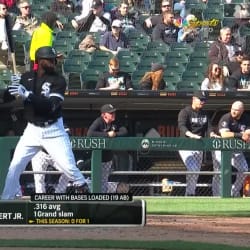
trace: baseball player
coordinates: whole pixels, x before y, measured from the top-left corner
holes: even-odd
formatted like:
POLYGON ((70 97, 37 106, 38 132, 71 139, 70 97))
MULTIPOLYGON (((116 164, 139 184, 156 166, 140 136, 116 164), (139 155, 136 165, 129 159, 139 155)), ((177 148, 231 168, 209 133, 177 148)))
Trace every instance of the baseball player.
MULTIPOLYGON (((126 128, 122 126, 119 125, 116 120, 116 110, 112 104, 106 104, 101 107, 101 114, 90 126, 87 132, 87 136, 102 137, 108 137, 113 138, 117 136, 126 136, 128 132, 126 128)), ((102 193, 107 193, 108 189, 108 179, 111 172, 113 155, 111 151, 107 150, 103 152, 102 159, 102 180, 101 189, 102 193)))
MULTIPOLYGON (((178 117, 178 125, 180 132, 180 136, 187 137, 195 139, 199 139, 206 136, 207 133, 211 137, 219 137, 213 132, 207 113, 203 110, 206 100, 206 96, 204 92, 200 91, 196 91, 193 95, 192 100, 192 104, 184 108, 179 112, 178 117)), ((180 150, 179 153, 188 171, 200 171, 203 157, 203 151, 180 150)), ((185 196, 195 196, 196 185, 198 180, 198 174, 186 174, 186 189, 185 196)))
MULTIPOLYGON (((244 111, 244 106, 243 102, 239 101, 235 101, 231 107, 231 111, 223 115, 220 120, 218 124, 218 130, 222 138, 237 138, 241 139, 246 142, 250 142, 250 134, 248 129, 250 128, 250 118, 244 111)), ((244 178, 243 172, 248 171, 248 165, 244 156, 243 152, 233 152, 232 155, 231 162, 232 166, 237 169, 236 179, 231 189, 231 197, 240 197, 240 190, 242 189, 244 178)), ((213 189, 213 195, 216 196, 220 195, 221 192, 220 187, 220 177, 221 176, 217 175, 213 177, 212 187, 213 189)), ((221 151, 215 151, 214 153, 215 155, 213 165, 215 171, 219 171, 221 166, 221 151)))
MULTIPOLYGON (((60 168, 53 158, 45 151, 41 150, 33 157, 31 162, 32 164, 33 171, 37 172, 42 171, 46 171, 49 166, 53 166, 56 169, 60 169, 60 168)), ((46 193, 45 174, 34 174, 35 192, 38 193, 46 193)), ((55 189, 55 193, 66 193, 67 183, 70 181, 65 174, 62 174, 59 179, 59 181, 55 189)), ((70 129, 66 126, 64 124, 64 128, 68 135, 70 134, 70 129)))
POLYGON ((20 176, 34 155, 42 149, 45 149, 58 164, 58 169, 64 172, 67 177, 72 181, 75 188, 75 192, 82 193, 89 192, 88 186, 84 177, 76 166, 75 160, 68 135, 64 130, 62 114, 62 103, 64 99, 64 94, 66 87, 66 82, 64 78, 55 71, 56 65, 56 52, 54 48, 47 46, 39 48, 36 52, 35 60, 38 65, 37 71, 32 71, 24 73, 19 80, 18 76, 12 77, 12 83, 7 89, 5 97, 5 101, 10 101, 11 97, 16 98, 22 98, 24 106, 24 114, 28 122, 23 134, 20 139, 16 147, 13 158, 10 165, 1 199, 16 199, 16 194, 20 193, 20 184, 19 180, 20 176))

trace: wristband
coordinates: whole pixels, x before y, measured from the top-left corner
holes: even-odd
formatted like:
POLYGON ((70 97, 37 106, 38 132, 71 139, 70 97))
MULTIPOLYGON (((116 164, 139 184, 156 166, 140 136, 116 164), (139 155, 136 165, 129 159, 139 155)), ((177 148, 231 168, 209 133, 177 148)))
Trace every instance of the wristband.
POLYGON ((234 138, 240 138, 241 139, 242 138, 242 134, 240 133, 234 133, 234 138))

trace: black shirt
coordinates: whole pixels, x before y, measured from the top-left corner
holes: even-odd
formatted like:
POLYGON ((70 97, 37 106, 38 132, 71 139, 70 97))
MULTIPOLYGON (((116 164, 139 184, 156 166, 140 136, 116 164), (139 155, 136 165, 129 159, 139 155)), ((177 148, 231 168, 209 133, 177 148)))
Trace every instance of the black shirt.
POLYGON ((229 77, 229 81, 231 86, 230 87, 234 89, 249 89, 250 91, 250 73, 248 74, 244 74, 240 71, 242 70, 240 68, 238 71, 234 73, 229 77))
POLYGON ((28 99, 24 100, 24 113, 27 121, 32 122, 45 122, 49 120, 54 120, 62 116, 62 109, 61 104, 64 99, 64 93, 66 89, 66 82, 64 78, 56 73, 48 75, 48 74, 40 78, 39 79, 34 71, 24 73, 21 77, 20 84, 22 84, 28 91, 32 91, 34 93, 29 95, 28 99))
MULTIPOLYGON (((121 127, 117 121, 115 121, 109 124, 106 123, 101 116, 97 118, 90 126, 87 133, 87 136, 100 137, 108 137, 108 136, 107 132, 111 131, 115 131, 116 132, 116 136, 126 136, 128 132, 126 128, 122 126, 121 127)), ((113 155, 111 151, 107 150, 105 150, 102 156, 102 162, 107 162, 112 160, 113 155)))
POLYGON ((152 35, 152 41, 158 41, 158 40, 162 41, 167 44, 170 45, 177 42, 178 32, 179 32, 179 28, 174 25, 168 25, 164 23, 159 23, 154 27, 152 35))
POLYGON ((98 80, 96 87, 96 89, 100 89, 100 88, 119 85, 119 88, 113 88, 116 90, 123 90, 127 89, 132 88, 131 76, 128 73, 120 71, 115 75, 113 75, 108 72, 103 73, 98 80))
POLYGON ((212 130, 212 129, 208 116, 205 111, 201 110, 197 111, 193 110, 191 105, 184 108, 179 112, 178 117, 178 126, 180 131, 180 135, 183 137, 187 136, 184 134, 188 131, 192 132, 194 134, 204 137, 207 131, 209 134, 212 130))
POLYGON ((219 133, 221 129, 227 129, 232 132, 238 133, 243 132, 247 129, 249 129, 250 123, 250 119, 248 115, 244 113, 241 116, 239 120, 233 119, 230 112, 225 114, 221 117, 218 126, 219 133))

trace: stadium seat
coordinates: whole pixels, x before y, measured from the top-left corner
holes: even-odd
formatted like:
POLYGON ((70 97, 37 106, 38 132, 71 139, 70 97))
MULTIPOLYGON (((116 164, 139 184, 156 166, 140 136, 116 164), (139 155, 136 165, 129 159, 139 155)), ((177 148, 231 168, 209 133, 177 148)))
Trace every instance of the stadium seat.
POLYGON ((56 50, 59 53, 63 54, 64 58, 66 58, 69 52, 75 48, 75 46, 73 42, 71 44, 71 40, 69 39, 70 40, 63 39, 57 40, 57 39, 53 41, 53 46, 56 50))
POLYGON ((81 73, 71 72, 68 75, 68 84, 67 88, 68 90, 75 89, 81 89, 82 87, 80 77, 81 73))
POLYGON ((188 81, 184 81, 184 80, 180 82, 177 85, 177 90, 180 91, 191 91, 191 92, 195 90, 200 90, 200 85, 202 84, 198 81, 193 80, 192 82, 192 80, 188 81))
POLYGON ((25 31, 23 30, 13 30, 12 33, 12 37, 14 41, 15 50, 15 54, 16 60, 17 65, 25 65, 25 58, 24 47, 23 47, 26 42, 31 40, 31 35, 25 31))
POLYGON ((0 88, 4 88, 8 86, 6 85, 9 85, 11 80, 11 77, 13 73, 11 70, 7 69, 0 69, 0 88))
POLYGON ((64 76, 68 84, 69 84, 69 77, 70 73, 77 73, 79 74, 87 68, 87 64, 79 59, 77 58, 66 58, 62 64, 62 73, 64 76))
POLYGON ((145 70, 138 70, 138 69, 131 74, 131 78, 133 86, 134 89, 138 89, 140 88, 140 84, 139 83, 142 78, 144 75, 145 74, 145 70))
POLYGON ((175 50, 177 51, 171 51, 167 53, 165 60, 167 65, 178 62, 179 63, 183 64, 187 64, 189 61, 189 57, 184 53, 186 52, 179 51, 175 50))
POLYGON ((194 70, 196 69, 192 70, 185 70, 187 71, 183 72, 182 77, 182 82, 199 82, 201 83, 204 79, 205 78, 204 73, 203 73, 198 70, 194 70))
POLYGON ((70 51, 69 50, 67 58, 77 58, 81 60, 81 61, 86 63, 87 64, 91 61, 92 57, 91 53, 88 53, 88 52, 77 49, 74 49, 70 51))
POLYGON ((96 87, 97 81, 99 77, 100 74, 102 74, 102 72, 94 69, 86 69, 80 74, 81 86, 82 89, 90 89, 94 90, 96 87))
POLYGON ((205 63, 206 61, 208 64, 209 59, 208 61, 208 52, 207 50, 203 51, 205 50, 198 50, 194 49, 196 50, 191 54, 189 58, 190 60, 190 62, 196 62, 196 61, 205 63))
POLYGON ((141 62, 144 62, 144 60, 152 60, 152 62, 164 63, 165 59, 165 57, 161 54, 163 53, 156 51, 158 50, 147 50, 143 52, 141 56, 141 62))
POLYGON ((171 73, 176 74, 181 76, 186 69, 186 66, 181 63, 177 62, 173 63, 171 63, 171 65, 166 64, 168 65, 167 66, 165 72, 166 75, 171 74, 171 73))
POLYGON ((164 75, 164 79, 169 85, 169 83, 175 85, 181 81, 181 76, 175 73, 171 72, 167 74, 167 71, 164 75))
POLYGON ((156 52, 163 54, 161 55, 166 56, 166 53, 170 51, 170 46, 163 42, 159 41, 152 41, 148 43, 147 47, 147 51, 158 51, 156 52))
POLYGON ((117 57, 120 62, 122 61, 126 61, 126 60, 134 64, 138 64, 140 61, 140 57, 137 53, 127 50, 120 50, 117 55, 117 57))
POLYGON ((182 43, 175 43, 171 45, 171 51, 174 51, 179 52, 186 55, 187 56, 189 56, 194 50, 192 46, 188 44, 182 43))
POLYGON ((131 74, 132 73, 136 70, 136 66, 137 64, 125 59, 119 61, 120 69, 120 70, 131 74))
POLYGON ((208 65, 208 61, 205 62, 200 60, 195 60, 197 61, 192 61, 187 64, 186 67, 186 71, 198 71, 202 73, 205 73, 206 69, 207 71, 208 65))

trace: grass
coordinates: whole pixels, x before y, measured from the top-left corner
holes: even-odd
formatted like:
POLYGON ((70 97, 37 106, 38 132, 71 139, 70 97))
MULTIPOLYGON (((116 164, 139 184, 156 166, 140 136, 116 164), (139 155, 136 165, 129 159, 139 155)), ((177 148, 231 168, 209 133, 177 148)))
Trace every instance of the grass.
POLYGON ((119 240, 65 240, 59 239, 57 240, 3 240, 0 241, 0 247, 24 247, 28 249, 36 247, 43 248, 82 248, 80 249, 89 248, 95 248, 106 249, 110 248, 115 249, 142 249, 172 250, 212 250, 249 250, 250 247, 241 247, 229 246, 221 244, 199 243, 179 241, 137 241, 129 240, 131 241, 119 240))
POLYGON ((146 202, 147 214, 165 214, 188 215, 197 215, 220 216, 226 216, 249 217, 250 215, 250 199, 246 198, 245 199, 239 198, 178 198, 167 198, 163 197, 155 198, 150 198, 143 198, 146 202))

